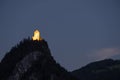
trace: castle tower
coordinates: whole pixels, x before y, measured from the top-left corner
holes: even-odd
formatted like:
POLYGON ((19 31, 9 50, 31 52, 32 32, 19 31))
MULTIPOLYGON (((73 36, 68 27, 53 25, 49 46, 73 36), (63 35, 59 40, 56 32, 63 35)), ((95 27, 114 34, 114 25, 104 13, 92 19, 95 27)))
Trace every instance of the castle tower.
POLYGON ((40 33, 40 31, 36 29, 34 32, 32 39, 33 40, 38 40, 38 41, 42 40, 40 33))

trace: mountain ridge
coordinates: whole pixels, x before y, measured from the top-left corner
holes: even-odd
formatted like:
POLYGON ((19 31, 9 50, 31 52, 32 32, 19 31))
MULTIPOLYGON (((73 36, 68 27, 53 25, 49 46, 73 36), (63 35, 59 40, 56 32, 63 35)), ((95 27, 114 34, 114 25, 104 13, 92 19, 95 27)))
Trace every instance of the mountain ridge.
POLYGON ((78 80, 120 80, 120 74, 119 76, 120 72, 120 60, 106 59, 104 60, 98 61, 90 63, 87 65, 79 69, 73 71, 72 74, 78 78, 80 79, 78 80))
POLYGON ((51 54, 50 50, 46 41, 44 40, 38 41, 36 40, 34 41, 30 39, 24 39, 24 40, 20 42, 21 43, 11 49, 10 52, 8 52, 2 60, 0 64, 0 80, 77 80, 76 78, 72 76, 70 72, 69 72, 58 64, 54 59, 51 54))

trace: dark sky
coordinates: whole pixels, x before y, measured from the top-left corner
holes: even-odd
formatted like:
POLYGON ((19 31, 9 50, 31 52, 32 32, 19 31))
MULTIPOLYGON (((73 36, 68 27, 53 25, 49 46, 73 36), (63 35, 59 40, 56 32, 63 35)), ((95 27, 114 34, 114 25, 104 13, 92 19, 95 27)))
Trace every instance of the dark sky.
POLYGON ((41 31, 41 35, 48 43, 51 50, 52 54, 57 62, 58 62, 64 67, 68 70, 74 70, 83 66, 90 62, 107 58, 111 58, 120 59, 120 6, 120 1, 118 0, 0 0, 0 59, 2 59, 6 52, 8 52, 11 48, 12 47, 19 43, 19 41, 23 40, 23 38, 27 38, 28 36, 32 37, 34 29, 38 29, 41 31))

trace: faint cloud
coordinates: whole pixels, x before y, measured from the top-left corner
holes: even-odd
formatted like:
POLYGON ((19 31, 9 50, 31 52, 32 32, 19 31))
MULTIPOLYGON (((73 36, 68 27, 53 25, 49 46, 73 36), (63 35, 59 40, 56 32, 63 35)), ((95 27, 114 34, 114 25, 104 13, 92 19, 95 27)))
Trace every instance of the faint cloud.
POLYGON ((99 60, 99 59, 103 59, 110 58, 119 54, 120 54, 120 48, 102 48, 91 52, 90 56, 89 54, 88 56, 99 60))

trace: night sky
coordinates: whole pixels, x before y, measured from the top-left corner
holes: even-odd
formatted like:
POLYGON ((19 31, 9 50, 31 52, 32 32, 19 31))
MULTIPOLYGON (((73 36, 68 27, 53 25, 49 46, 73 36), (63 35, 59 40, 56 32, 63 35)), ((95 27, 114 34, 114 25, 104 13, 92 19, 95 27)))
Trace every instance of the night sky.
POLYGON ((44 38, 48 43, 51 50, 51 52, 56 61, 59 63, 69 71, 74 70, 86 65, 87 63, 108 58, 120 59, 120 1, 118 0, 0 0, 0 59, 2 59, 6 52, 7 52, 14 46, 20 42, 20 41, 29 36, 31 37, 32 36, 35 29, 39 29, 41 33, 42 38, 44 38))

